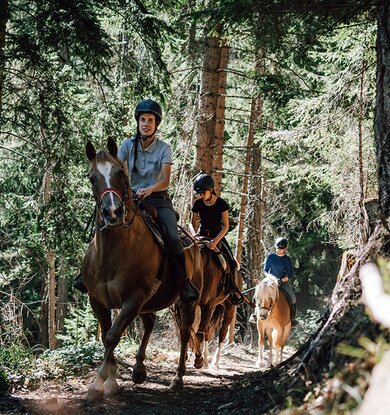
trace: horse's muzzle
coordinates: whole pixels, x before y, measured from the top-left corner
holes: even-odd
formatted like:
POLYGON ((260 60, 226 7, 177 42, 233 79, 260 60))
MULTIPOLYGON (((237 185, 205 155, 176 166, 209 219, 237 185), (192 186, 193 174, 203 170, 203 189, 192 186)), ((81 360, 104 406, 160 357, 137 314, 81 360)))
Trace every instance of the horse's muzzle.
POLYGON ((124 222, 124 210, 122 204, 117 204, 119 205, 111 206, 106 206, 101 210, 102 216, 103 219, 107 227, 108 226, 116 226, 124 222))

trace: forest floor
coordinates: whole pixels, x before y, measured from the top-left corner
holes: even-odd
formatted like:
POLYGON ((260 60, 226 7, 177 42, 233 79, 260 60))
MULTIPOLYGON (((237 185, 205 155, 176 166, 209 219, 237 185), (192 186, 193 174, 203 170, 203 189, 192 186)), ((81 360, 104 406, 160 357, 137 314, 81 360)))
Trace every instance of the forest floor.
MULTIPOLYGON (((143 385, 135 385, 131 379, 131 368, 135 359, 121 360, 119 365, 118 382, 122 388, 120 393, 97 403, 90 403, 85 400, 85 395, 97 372, 97 367, 84 375, 70 377, 61 381, 43 381, 33 389, 19 389, 0 403, 0 414, 67 415, 111 414, 116 415, 132 414, 136 415, 207 414, 229 414, 235 412, 249 414, 272 413, 268 411, 280 400, 272 391, 267 392, 270 386, 276 383, 283 388, 279 383, 280 375, 275 368, 269 370, 265 363, 259 370, 255 366, 257 355, 256 349, 243 345, 234 344, 227 347, 221 356, 220 369, 194 369, 192 355, 188 361, 183 390, 177 393, 168 392, 170 382, 174 375, 177 358, 177 353, 165 352, 150 346, 146 364, 148 375, 143 385)), ((286 346, 284 359, 295 351, 286 346)), ((264 356, 268 360, 268 351, 264 356)))

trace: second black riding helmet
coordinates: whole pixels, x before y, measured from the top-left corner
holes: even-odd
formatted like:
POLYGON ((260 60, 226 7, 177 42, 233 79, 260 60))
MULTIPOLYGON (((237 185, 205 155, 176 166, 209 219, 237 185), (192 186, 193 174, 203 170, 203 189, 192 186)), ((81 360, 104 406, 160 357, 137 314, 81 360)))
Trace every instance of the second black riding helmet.
POLYGON ((197 177, 197 178, 194 183, 194 190, 197 194, 204 193, 206 190, 213 189, 215 184, 213 179, 211 175, 207 174, 202 174, 197 177))

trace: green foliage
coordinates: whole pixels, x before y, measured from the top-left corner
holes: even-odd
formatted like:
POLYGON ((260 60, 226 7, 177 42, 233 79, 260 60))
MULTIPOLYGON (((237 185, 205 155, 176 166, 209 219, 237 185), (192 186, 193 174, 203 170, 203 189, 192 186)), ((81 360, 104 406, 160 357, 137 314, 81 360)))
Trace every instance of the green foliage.
POLYGON ((307 309, 305 314, 298 313, 297 320, 298 321, 297 330, 299 331, 299 335, 292 335, 289 340, 289 344, 296 349, 300 348, 306 342, 307 342, 318 329, 318 322, 321 316, 320 310, 307 309))
POLYGON ((104 348, 101 342, 100 343, 92 339, 91 340, 77 346, 71 345, 57 349, 58 350, 44 352, 37 360, 35 370, 30 380, 41 380, 46 378, 55 379, 59 379, 71 375, 84 372, 89 370, 91 366, 95 366, 100 363, 104 352, 104 348))
POLYGON ((7 344, 3 342, 0 345, 0 391, 2 388, 7 389, 14 384, 21 384, 33 373, 35 361, 35 358, 30 349, 20 344, 7 344))
POLYGON ((97 331, 97 322, 88 303, 84 308, 71 308, 64 324, 65 334, 58 335, 58 339, 62 340, 64 346, 68 348, 75 347, 81 347, 82 345, 91 343, 97 331))

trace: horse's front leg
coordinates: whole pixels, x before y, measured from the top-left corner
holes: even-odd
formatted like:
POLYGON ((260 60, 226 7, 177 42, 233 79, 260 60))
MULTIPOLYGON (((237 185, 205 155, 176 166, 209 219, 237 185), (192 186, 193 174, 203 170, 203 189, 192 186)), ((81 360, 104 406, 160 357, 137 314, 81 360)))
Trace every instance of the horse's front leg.
MULTIPOLYGON (((123 304, 119 314, 114 323, 104 336, 104 340, 105 352, 102 364, 98 372, 96 379, 89 389, 87 395, 87 400, 95 400, 102 399, 104 393, 112 394, 119 391, 119 387, 116 381, 116 377, 117 367, 115 362, 113 353, 125 329, 134 319, 137 316, 143 300, 138 296, 133 296, 124 303, 123 304)), ((102 330, 102 337, 103 335, 103 328, 102 330)))
MULTIPOLYGON (((183 377, 185 373, 186 369, 186 363, 188 346, 192 335, 194 343, 198 343, 195 338, 195 334, 193 330, 193 326, 197 305, 193 303, 191 304, 182 304, 178 307, 176 307, 176 311, 180 314, 179 318, 180 326, 180 340, 181 344, 179 360, 175 376, 172 380, 170 386, 169 390, 173 392, 180 390, 183 386, 183 377)), ((193 346, 193 349, 195 350, 200 346, 193 346)))
POLYGON ((136 354, 136 362, 133 368, 132 378, 134 383, 139 384, 143 383, 146 378, 146 370, 144 362, 146 355, 146 348, 151 335, 156 317, 154 313, 149 313, 145 314, 141 314, 140 316, 143 322, 144 330, 142 338, 141 343, 136 354))
POLYGON ((256 368, 260 368, 260 367, 263 362, 263 353, 265 338, 264 329, 261 324, 260 321, 261 320, 258 320, 257 325, 259 338, 258 341, 258 355, 256 363, 256 368))
POLYGON ((219 341, 217 348, 213 357, 212 366, 219 370, 219 365, 223 344, 226 338, 230 325, 234 318, 236 313, 236 307, 229 304, 227 304, 227 299, 224 304, 225 304, 224 318, 220 329, 218 337, 219 341))
POLYGON ((274 340, 273 333, 274 335, 274 330, 270 328, 267 328, 266 331, 269 347, 269 363, 271 367, 273 364, 273 352, 275 343, 274 340))
MULTIPOLYGON (((205 356, 206 347, 208 347, 208 334, 213 308, 208 305, 204 305, 206 306, 201 307, 201 319, 198 331, 198 337, 202 339, 202 346, 199 351, 195 355, 195 361, 194 366, 198 369, 202 368, 203 366, 208 367, 208 362, 205 356)), ((208 357, 208 349, 207 351, 207 359, 208 357)))
POLYGON ((203 351, 204 359, 204 368, 207 369, 208 369, 209 365, 208 366, 209 356, 209 346, 208 335, 206 334, 205 338, 203 351))
POLYGON ((276 364, 280 364, 283 358, 283 346, 284 348, 283 339, 283 327, 280 327, 276 329, 275 342, 275 356, 276 364))
MULTIPOLYGON (((92 297, 90 297, 90 303, 96 317, 101 328, 101 337, 103 344, 106 349, 106 336, 112 324, 111 311, 102 306, 102 304, 97 301, 92 297)), ((93 383, 90 387, 87 393, 87 399, 91 401, 101 400, 105 392, 105 380, 98 375, 95 379, 93 383)), ((116 383, 115 377, 117 368, 113 352, 108 358, 110 366, 109 373, 111 374, 109 375, 114 377, 114 382, 116 383)))

